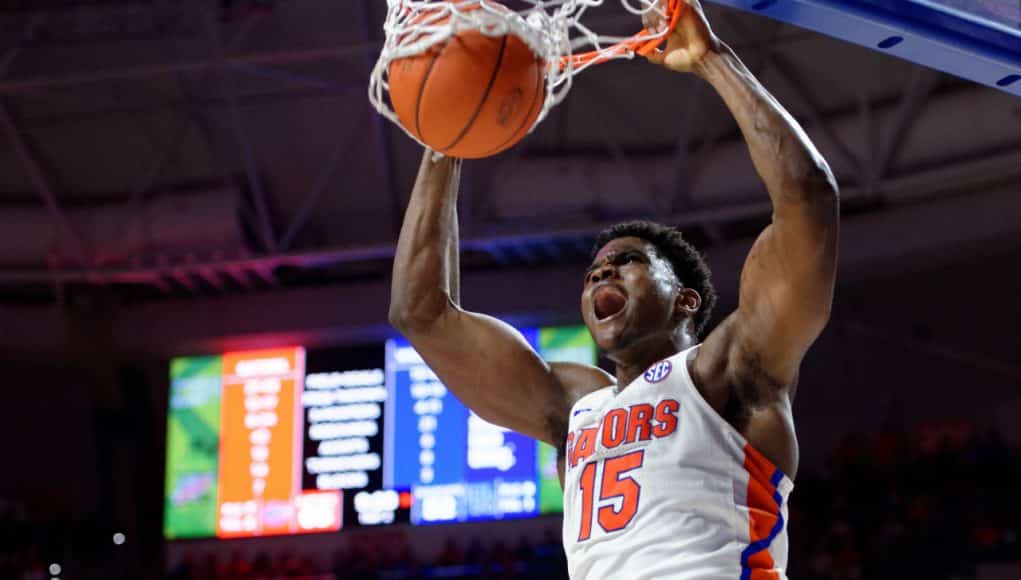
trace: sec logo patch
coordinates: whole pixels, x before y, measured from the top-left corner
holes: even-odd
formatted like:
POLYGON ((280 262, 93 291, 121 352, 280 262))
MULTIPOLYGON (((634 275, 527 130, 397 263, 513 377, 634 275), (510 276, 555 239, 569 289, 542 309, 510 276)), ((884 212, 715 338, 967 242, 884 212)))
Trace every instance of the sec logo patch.
POLYGON ((644 375, 645 380, 650 383, 657 383, 662 381, 668 377, 672 369, 672 364, 666 359, 655 364, 646 371, 644 375))

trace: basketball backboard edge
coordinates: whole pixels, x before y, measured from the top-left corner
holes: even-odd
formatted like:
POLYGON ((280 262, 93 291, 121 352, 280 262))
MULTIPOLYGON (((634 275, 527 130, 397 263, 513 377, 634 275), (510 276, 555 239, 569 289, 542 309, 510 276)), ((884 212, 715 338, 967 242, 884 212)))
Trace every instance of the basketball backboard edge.
POLYGON ((947 1, 919 0, 706 0, 714 3, 761 15, 856 44, 989 86, 1021 97, 1021 23, 1016 27, 982 18, 978 15, 960 11, 946 5, 947 1))

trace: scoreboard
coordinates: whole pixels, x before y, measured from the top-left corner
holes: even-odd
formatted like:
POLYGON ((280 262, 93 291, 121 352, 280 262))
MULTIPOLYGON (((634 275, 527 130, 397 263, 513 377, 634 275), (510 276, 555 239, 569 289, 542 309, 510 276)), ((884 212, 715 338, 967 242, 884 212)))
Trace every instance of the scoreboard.
MULTIPOLYGON (((299 346, 172 359, 170 366, 170 403, 168 411, 164 534, 167 539, 210 537, 225 538, 335 531, 351 526, 369 526, 411 521, 414 525, 527 517, 562 511, 562 495, 557 477, 556 452, 552 447, 485 421, 463 406, 426 365, 406 340, 399 338, 380 344, 338 349, 305 349, 299 346)), ((596 364, 596 349, 584 327, 521 328, 526 340, 548 361, 566 360, 596 364)))

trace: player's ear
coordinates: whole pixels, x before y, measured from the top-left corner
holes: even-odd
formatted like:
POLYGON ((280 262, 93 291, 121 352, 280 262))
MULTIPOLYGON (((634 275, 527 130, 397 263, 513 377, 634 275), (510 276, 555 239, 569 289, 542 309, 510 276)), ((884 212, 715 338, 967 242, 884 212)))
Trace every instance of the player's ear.
POLYGON ((674 311, 675 316, 679 318, 692 318, 698 311, 701 306, 702 300, 700 295, 696 290, 679 285, 677 293, 675 298, 674 311))

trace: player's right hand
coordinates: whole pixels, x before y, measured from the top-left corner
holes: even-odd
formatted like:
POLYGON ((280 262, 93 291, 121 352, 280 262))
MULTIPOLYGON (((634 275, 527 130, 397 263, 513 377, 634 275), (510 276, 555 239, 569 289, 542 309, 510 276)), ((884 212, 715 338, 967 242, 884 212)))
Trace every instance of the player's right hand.
MULTIPOLYGON (((699 0, 682 0, 680 7, 681 13, 676 24, 669 34, 665 48, 646 55, 648 61, 677 72, 698 72, 705 56, 719 51, 721 42, 712 31, 699 0)), ((662 17, 657 12, 649 12, 644 18, 646 27, 653 31, 663 27, 662 17)))

